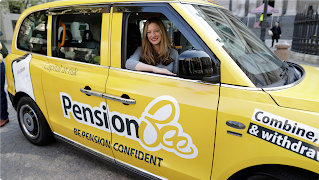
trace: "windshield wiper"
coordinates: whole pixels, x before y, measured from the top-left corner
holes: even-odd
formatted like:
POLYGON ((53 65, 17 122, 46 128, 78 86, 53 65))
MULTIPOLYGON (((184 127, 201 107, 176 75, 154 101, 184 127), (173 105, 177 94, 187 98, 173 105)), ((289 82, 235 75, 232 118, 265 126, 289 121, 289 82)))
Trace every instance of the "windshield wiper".
POLYGON ((284 68, 282 73, 280 75, 281 78, 284 74, 288 75, 289 68, 289 64, 285 61, 283 61, 283 63, 285 66, 285 68, 284 68))
POLYGON ((286 67, 280 75, 280 77, 281 77, 288 72, 288 67, 286 67))

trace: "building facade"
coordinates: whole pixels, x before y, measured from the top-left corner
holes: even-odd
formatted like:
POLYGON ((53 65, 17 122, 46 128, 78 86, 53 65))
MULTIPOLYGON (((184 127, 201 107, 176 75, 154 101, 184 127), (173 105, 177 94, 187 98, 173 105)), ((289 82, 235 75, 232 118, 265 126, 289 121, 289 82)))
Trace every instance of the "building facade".
MULTIPOLYGON (((313 10, 309 12, 315 13, 318 9, 319 0, 268 0, 269 5, 273 7, 278 10, 279 10, 279 13, 274 13, 274 16, 295 16, 297 12, 298 13, 307 13, 309 9, 313 10), (312 8, 308 8, 311 6, 312 4, 312 8)), ((233 13, 235 15, 240 18, 243 18, 247 16, 250 10, 252 10, 258 7, 264 3, 264 0, 215 0, 218 4, 226 8, 230 9, 233 13)), ((255 16, 254 14, 250 14, 249 17, 255 16)))

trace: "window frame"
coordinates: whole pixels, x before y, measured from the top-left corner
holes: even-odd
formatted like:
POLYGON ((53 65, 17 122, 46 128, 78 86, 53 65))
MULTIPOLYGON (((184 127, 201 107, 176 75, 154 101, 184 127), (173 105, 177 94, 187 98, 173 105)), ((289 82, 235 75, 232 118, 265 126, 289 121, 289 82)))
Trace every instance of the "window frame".
MULTIPOLYGON (((47 28, 48 27, 49 19, 48 9, 39 9, 41 10, 34 11, 25 16, 25 17, 22 21, 18 29, 15 39, 15 48, 20 51, 21 51, 38 55, 43 56, 48 56, 48 32, 49 32, 47 28), (24 24, 25 20, 32 15, 39 12, 44 12, 45 15, 47 19, 46 18, 45 24, 46 40, 47 41, 46 46, 47 49, 45 54, 24 49, 19 48, 20 45, 18 45, 19 41, 19 33, 21 28, 24 24)), ((32 38, 32 35, 31 36, 32 38)))
POLYGON ((113 7, 114 8, 113 12, 122 12, 123 16, 122 27, 122 38, 123 40, 121 44, 121 68, 126 70, 125 66, 126 58, 130 58, 126 56, 127 36, 127 32, 129 15, 124 15, 134 12, 151 12, 160 13, 167 17, 175 26, 180 27, 178 28, 185 37, 191 44, 199 46, 202 50, 209 54, 215 65, 213 71, 214 69, 215 74, 220 74, 220 62, 217 57, 198 35, 194 30, 176 10, 168 3, 136 3, 132 4, 114 4, 113 7), (148 10, 146 11, 141 8, 129 8, 132 7, 138 7, 136 6, 151 8, 153 11, 148 10))

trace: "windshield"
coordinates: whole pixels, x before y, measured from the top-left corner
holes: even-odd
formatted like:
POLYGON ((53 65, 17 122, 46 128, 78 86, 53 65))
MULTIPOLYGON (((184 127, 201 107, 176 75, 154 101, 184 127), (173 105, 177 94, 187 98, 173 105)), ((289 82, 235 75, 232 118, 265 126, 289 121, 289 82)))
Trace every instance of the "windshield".
POLYGON ((253 33, 247 28, 245 24, 238 19, 229 11, 225 9, 208 6, 192 5, 185 4, 184 6, 204 25, 206 29, 212 29, 212 38, 220 42, 225 50, 243 71, 257 87, 262 87, 274 85, 283 85, 286 81, 283 80, 287 74, 286 71, 286 65, 253 33), (279 83, 277 82, 283 82, 283 84, 279 83))

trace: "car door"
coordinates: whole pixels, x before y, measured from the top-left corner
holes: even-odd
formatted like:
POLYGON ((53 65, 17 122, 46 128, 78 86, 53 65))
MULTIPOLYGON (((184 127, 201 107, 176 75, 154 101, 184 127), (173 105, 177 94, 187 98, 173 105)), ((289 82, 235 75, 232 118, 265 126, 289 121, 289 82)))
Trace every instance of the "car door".
POLYGON ((113 9, 112 19, 111 36, 111 66, 106 87, 106 94, 110 97, 107 101, 109 113, 109 119, 111 128, 113 133, 112 138, 112 146, 116 162, 128 168, 134 169, 137 168, 152 178, 159 176, 171 179, 210 179, 214 148, 217 109, 219 93, 219 84, 212 84, 191 80, 145 72, 132 71, 124 68, 128 44, 125 43, 129 40, 126 33, 132 33, 131 29, 126 32, 127 24, 132 22, 129 16, 136 16, 136 20, 142 20, 139 17, 149 18, 153 15, 160 17, 166 16, 168 20, 175 24, 181 30, 185 37, 194 45, 204 47, 200 43, 200 39, 196 39, 192 34, 191 28, 179 17, 169 5, 165 4, 139 4, 135 5, 115 5, 113 9))
POLYGON ((69 140, 74 143, 94 150, 107 155, 107 157, 112 157, 112 151, 110 147, 111 141, 111 133, 109 123, 107 119, 107 106, 105 100, 102 96, 93 96, 97 94, 105 92, 105 86, 108 75, 109 67, 107 66, 108 56, 108 33, 109 19, 108 6, 100 8, 82 6, 80 7, 74 7, 70 14, 62 12, 66 9, 52 9, 50 18, 52 27, 51 34, 52 38, 50 55, 43 67, 42 77, 43 91, 45 98, 50 123, 56 136, 62 138, 69 140), (86 32, 92 34, 95 46, 88 47, 84 40, 86 32), (89 91, 92 95, 86 95, 89 91), (79 9, 82 13, 77 13, 79 9), (101 49, 105 50, 100 52, 101 49))

